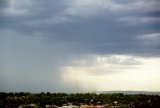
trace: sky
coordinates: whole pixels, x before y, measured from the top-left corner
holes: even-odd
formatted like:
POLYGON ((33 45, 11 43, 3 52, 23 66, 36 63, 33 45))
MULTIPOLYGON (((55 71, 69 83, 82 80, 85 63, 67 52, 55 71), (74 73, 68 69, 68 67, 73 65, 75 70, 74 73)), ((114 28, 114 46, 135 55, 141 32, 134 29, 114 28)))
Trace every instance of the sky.
POLYGON ((0 91, 9 92, 18 92, 22 91, 29 92, 77 92, 100 91, 122 90, 149 91, 160 91, 160 23, 160 0, 0 0, 0 91))

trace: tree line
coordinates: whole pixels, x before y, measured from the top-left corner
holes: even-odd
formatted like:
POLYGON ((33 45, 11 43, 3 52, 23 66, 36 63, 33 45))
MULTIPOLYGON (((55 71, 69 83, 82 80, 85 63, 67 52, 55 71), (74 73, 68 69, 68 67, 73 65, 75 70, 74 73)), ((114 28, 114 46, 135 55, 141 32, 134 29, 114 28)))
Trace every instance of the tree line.
POLYGON ((84 104, 87 105, 106 105, 104 104, 112 105, 116 103, 117 104, 128 105, 132 105, 132 107, 139 108, 160 108, 160 96, 156 95, 135 94, 130 94, 116 93, 110 94, 104 93, 100 94, 92 93, 52 93, 48 92, 34 93, 25 92, 13 93, 7 93, 1 92, 0 95, 0 107, 3 108, 13 108, 17 107, 21 105, 29 104, 33 103, 40 107, 45 107, 45 105, 58 105, 56 106, 68 105, 70 104, 79 106, 84 104))

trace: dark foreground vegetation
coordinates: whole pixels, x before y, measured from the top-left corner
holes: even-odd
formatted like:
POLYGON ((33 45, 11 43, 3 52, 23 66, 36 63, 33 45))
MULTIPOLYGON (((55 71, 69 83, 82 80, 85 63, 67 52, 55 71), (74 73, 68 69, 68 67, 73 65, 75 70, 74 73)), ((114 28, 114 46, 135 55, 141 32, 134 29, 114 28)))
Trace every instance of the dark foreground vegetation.
POLYGON ((48 93, 50 92, 44 93, 45 92, 39 93, 26 93, 22 92, 18 93, 7 93, 1 92, 0 95, 0 108, 17 108, 21 105, 25 105, 32 104, 36 105, 38 107, 42 108, 46 106, 47 105, 52 105, 61 106, 70 104, 79 106, 82 105, 102 105, 107 106, 111 105, 114 106, 115 104, 120 105, 128 106, 128 108, 160 108, 160 96, 156 95, 135 94, 134 95, 128 94, 130 95, 120 93, 112 94, 105 94, 87 93, 77 93, 73 94, 61 93, 48 93))

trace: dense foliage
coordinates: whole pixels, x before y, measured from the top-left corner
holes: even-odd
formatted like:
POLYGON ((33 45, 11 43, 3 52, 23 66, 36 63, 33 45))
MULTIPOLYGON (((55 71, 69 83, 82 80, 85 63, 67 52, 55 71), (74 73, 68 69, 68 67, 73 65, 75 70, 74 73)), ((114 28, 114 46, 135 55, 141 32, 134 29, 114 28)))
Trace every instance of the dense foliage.
POLYGON ((160 108, 160 96, 156 95, 147 95, 143 94, 129 95, 120 93, 112 94, 105 94, 87 93, 77 93, 73 94, 61 93, 48 93, 50 92, 44 93, 45 92, 39 93, 26 93, 22 92, 18 93, 5 93, 1 92, 0 95, 0 107, 3 108, 13 108, 17 107, 21 105, 25 105, 33 103, 40 107, 44 107, 46 105, 56 105, 58 106, 67 105, 70 103, 72 103, 74 105, 79 105, 77 106, 84 104, 91 105, 107 105, 105 104, 111 105, 115 104, 116 101, 116 104, 129 105, 136 108, 160 108))

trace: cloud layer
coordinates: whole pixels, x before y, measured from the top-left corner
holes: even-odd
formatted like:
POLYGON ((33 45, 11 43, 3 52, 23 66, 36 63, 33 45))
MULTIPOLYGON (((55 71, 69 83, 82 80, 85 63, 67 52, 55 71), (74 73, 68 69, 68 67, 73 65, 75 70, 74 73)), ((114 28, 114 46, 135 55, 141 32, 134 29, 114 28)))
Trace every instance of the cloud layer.
MULTIPOLYGON (((45 91, 66 92, 73 91, 71 92, 81 91, 104 90, 103 86, 105 81, 110 81, 112 85, 116 83, 112 80, 120 76, 123 78, 129 76, 130 70, 136 78, 137 72, 135 75, 133 71, 142 72, 141 74, 144 75, 146 70, 144 67, 149 66, 147 60, 149 60, 149 63, 155 60, 153 68, 155 75, 159 75, 158 70, 159 72, 158 64, 160 52, 160 46, 159 42, 160 38, 160 31, 159 33, 160 25, 160 14, 159 0, 136 0, 132 1, 124 0, 67 0, 37 0, 1 0, 0 3, 0 61, 0 79, 1 91, 31 91, 36 92, 45 91), (96 85, 89 86, 93 81, 96 85), (89 78, 92 80, 86 80, 86 85, 84 80, 89 78)), ((143 81, 150 79, 151 83, 148 83, 145 90, 160 90, 160 88, 155 86, 160 83, 158 79, 157 80, 153 74, 151 74, 151 68, 147 75, 153 75, 153 78, 144 77, 143 81), (150 85, 155 85, 154 87, 150 85)), ((132 89, 127 83, 123 84, 127 86, 127 89, 132 89)), ((115 86, 110 88, 114 90, 115 86)), ((116 89, 122 89, 121 87, 116 89)))

